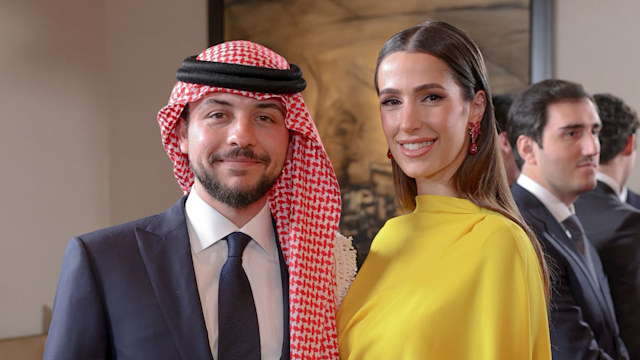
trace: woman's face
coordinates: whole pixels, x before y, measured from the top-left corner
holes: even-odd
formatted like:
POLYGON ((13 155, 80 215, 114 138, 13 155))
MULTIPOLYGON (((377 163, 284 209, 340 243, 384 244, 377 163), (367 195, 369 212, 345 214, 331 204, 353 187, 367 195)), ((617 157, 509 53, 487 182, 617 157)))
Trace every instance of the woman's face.
POLYGON ((470 123, 481 121, 485 106, 485 95, 483 91, 479 91, 471 102, 464 100, 461 88, 456 82, 448 65, 437 57, 424 53, 396 52, 386 57, 379 66, 377 75, 382 125, 389 147, 395 160, 406 175, 417 180, 418 194, 429 194, 453 196, 459 196, 452 181, 454 175, 468 152, 470 123))

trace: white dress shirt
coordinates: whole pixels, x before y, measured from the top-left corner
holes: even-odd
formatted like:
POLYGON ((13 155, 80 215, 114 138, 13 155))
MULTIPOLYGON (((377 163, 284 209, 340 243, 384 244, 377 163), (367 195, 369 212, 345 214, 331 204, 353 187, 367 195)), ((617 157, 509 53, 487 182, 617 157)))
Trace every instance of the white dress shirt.
POLYGON ((228 251, 227 241, 221 241, 229 234, 236 231, 242 232, 252 237, 243 254, 243 266, 250 283, 255 302, 259 326, 262 359, 279 359, 282 351, 283 333, 283 303, 281 274, 275 234, 268 204, 252 219, 240 229, 229 220, 209 205, 192 189, 185 203, 186 219, 190 241, 195 274, 211 350, 213 357, 217 359, 218 335, 218 289, 220 272, 227 259, 228 251))
MULTIPOLYGON (((561 224, 566 219, 573 214, 575 214, 575 209, 573 205, 567 206, 546 188, 539 184, 529 177, 521 173, 516 182, 522 187, 531 193, 539 200, 540 200, 551 213, 556 220, 561 224)), ((569 238, 570 234, 568 234, 569 238)))
MULTIPOLYGON (((572 238, 571 233, 564 226, 562 222, 570 216, 575 214, 575 208, 572 203, 568 206, 558 199, 553 193, 524 174, 522 174, 517 178, 517 183, 522 187, 530 192, 548 209, 564 230, 568 238, 572 238)), ((585 256, 586 257, 585 261, 594 278, 597 280, 590 251, 586 251, 585 256)))
POLYGON ((618 197, 619 197, 622 202, 625 203, 627 202, 628 194, 628 188, 625 184, 620 192, 618 197))

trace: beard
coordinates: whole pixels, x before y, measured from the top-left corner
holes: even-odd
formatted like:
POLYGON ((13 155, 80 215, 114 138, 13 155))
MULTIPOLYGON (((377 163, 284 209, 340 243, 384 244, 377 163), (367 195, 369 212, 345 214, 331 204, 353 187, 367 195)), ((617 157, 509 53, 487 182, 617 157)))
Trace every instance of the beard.
MULTIPOLYGON (((203 167, 201 163, 196 167, 192 162, 191 169, 195 176, 209 195, 218 201, 235 209, 241 210, 261 199, 266 195, 277 180, 280 174, 279 172, 275 174, 263 173, 255 184, 246 188, 242 188, 224 185, 213 171, 208 171, 203 167)), ((210 164, 219 159, 227 157, 235 157, 239 156, 252 159, 258 160, 269 165, 271 159, 267 156, 259 157, 252 150, 239 148, 227 152, 225 155, 212 154, 209 159, 210 164)))

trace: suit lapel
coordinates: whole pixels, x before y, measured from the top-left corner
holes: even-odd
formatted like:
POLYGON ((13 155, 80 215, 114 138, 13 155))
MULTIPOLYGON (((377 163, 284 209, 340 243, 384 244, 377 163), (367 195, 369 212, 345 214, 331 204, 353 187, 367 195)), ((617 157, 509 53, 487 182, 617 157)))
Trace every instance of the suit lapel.
MULTIPOLYGON (((575 245, 567 235, 562 227, 544 205, 531 193, 517 184, 513 184, 513 190, 514 197, 518 198, 524 218, 535 230, 539 229, 543 230, 535 233, 539 236, 542 236, 559 252, 571 261, 575 269, 580 272, 582 276, 589 285, 602 311, 606 316, 608 325, 613 329, 615 324, 612 303, 609 296, 604 293, 605 287, 608 291, 608 287, 602 286, 598 283, 589 269, 586 263, 579 253, 575 245)), ((602 268, 600 264, 599 258, 597 258, 596 265, 596 275, 599 279, 602 272, 602 268)), ((587 244, 587 249, 591 252, 591 256, 598 256, 591 244, 587 244)))
POLYGON ((212 359, 209 343, 194 272, 191 252, 184 212, 185 197, 165 212, 157 216, 147 229, 135 229, 139 248, 152 286, 168 328, 183 359, 212 359))
POLYGON ((581 257, 575 245, 567 235, 562 227, 549 211, 544 204, 537 199, 534 195, 516 183, 513 186, 513 194, 519 199, 518 204, 525 220, 535 229, 538 235, 547 234, 546 239, 563 254, 577 264, 585 276, 589 279, 591 284, 595 285, 594 279, 585 262, 581 257))

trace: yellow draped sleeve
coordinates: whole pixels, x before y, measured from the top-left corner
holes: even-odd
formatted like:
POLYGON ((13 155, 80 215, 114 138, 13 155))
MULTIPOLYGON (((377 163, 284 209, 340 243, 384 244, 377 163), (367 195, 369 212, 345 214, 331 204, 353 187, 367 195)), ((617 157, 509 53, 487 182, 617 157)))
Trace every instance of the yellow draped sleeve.
POLYGON ((416 213, 389 220, 374 240, 367 259, 357 276, 340 308, 337 315, 340 359, 467 359, 480 360, 551 359, 548 325, 542 278, 536 255, 530 241, 521 228, 500 214, 480 209, 473 211, 473 205, 462 203, 462 211, 445 211, 433 213, 416 213))

